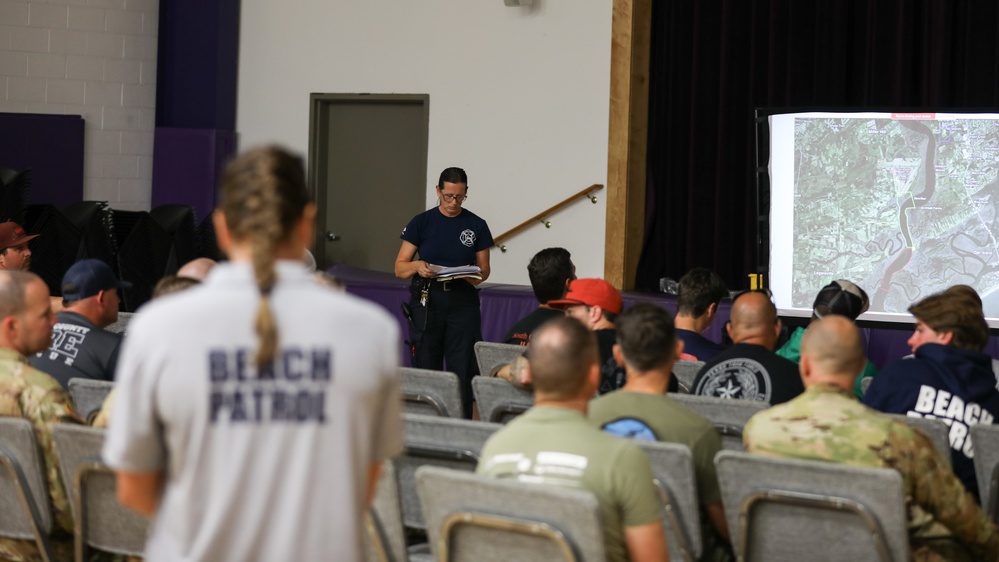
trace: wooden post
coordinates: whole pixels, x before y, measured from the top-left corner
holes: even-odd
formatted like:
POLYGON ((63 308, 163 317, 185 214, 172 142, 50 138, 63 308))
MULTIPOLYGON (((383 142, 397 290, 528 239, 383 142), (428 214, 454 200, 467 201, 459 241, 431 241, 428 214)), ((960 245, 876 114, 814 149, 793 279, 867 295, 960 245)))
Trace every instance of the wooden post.
POLYGON ((648 118, 648 91, 651 31, 652 0, 614 0, 613 5, 609 118, 608 171, 604 276, 607 281, 622 290, 633 289, 643 240, 648 118))

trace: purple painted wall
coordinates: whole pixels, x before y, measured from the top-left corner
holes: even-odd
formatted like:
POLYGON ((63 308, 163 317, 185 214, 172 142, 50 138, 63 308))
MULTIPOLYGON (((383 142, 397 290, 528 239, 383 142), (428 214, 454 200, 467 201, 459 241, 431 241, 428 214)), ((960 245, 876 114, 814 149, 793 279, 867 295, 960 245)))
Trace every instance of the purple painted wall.
POLYGON ((236 149, 235 125, 236 107, 240 0, 222 0, 207 2, 200 0, 160 0, 156 118, 153 179, 151 203, 153 207, 164 204, 184 204, 194 207, 200 222, 214 209, 219 171, 236 149))
POLYGON ((51 204, 60 209, 83 200, 84 157, 84 119, 77 115, 53 115, 14 113, 0 113, 0 167, 17 170, 32 169, 33 183, 28 199, 29 204, 51 204))
POLYGON ((235 149, 235 132, 216 129, 186 129, 157 127, 155 133, 153 177, 152 207, 167 204, 181 204, 193 206, 199 223, 210 214, 215 207, 218 181, 222 166, 235 149))

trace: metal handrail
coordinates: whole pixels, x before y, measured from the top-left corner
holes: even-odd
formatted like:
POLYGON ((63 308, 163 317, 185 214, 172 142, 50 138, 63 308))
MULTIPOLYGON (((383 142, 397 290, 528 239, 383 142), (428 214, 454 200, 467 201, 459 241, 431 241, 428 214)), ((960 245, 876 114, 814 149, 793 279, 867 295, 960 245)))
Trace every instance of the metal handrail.
POLYGON ((597 204, 597 198, 590 193, 603 189, 603 184, 594 184, 568 197, 529 219, 493 238, 495 244, 502 252, 506 252, 507 248, 502 242, 508 238, 538 221, 542 222, 547 228, 551 228, 551 222, 545 219, 550 215, 554 213, 573 202, 575 200, 584 197, 588 198, 592 203, 597 204))

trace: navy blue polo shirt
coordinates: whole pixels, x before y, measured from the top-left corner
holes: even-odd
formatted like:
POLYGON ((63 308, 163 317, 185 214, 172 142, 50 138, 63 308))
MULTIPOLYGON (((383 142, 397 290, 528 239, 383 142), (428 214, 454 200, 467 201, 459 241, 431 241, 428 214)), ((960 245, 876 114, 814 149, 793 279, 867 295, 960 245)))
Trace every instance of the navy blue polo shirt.
POLYGON ((450 267, 470 265, 476 265, 475 254, 480 251, 490 248, 495 244, 485 221, 467 209, 463 209, 457 217, 449 217, 440 212, 439 208, 435 207, 414 217, 402 232, 400 238, 417 246, 420 259, 432 264, 450 267))

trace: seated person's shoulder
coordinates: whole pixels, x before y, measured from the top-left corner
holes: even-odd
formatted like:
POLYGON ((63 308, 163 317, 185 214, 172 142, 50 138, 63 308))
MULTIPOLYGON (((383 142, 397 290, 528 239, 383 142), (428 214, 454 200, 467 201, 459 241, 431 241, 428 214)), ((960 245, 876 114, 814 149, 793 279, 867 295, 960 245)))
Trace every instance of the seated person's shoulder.
POLYGON ((110 420, 114 407, 117 396, 117 387, 108 394, 104 401, 100 410, 94 418, 92 422, 93 427, 100 428, 106 428, 109 426, 110 420))
POLYGON ((28 367, 24 374, 24 383, 12 388, 9 381, 0 384, 0 394, 10 391, 17 392, 22 415, 29 419, 43 418, 48 419, 63 419, 67 421, 82 422, 73 411, 72 402, 67 392, 54 378, 36 369, 28 367))
POLYGON ((41 392, 50 394, 55 398, 66 400, 67 393, 61 384, 52 376, 34 367, 29 366, 25 366, 23 377, 25 388, 30 388, 41 392))

